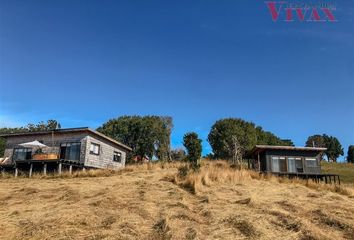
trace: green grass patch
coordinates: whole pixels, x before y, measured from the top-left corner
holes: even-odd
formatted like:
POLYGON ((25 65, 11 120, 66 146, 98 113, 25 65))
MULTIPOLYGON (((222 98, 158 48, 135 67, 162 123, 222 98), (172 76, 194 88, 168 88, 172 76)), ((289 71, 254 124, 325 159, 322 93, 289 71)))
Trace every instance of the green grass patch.
POLYGON ((323 161, 322 161, 321 165, 322 167, 322 172, 325 173, 331 173, 340 175, 341 181, 347 183, 354 183, 354 164, 350 163, 331 163, 323 161))

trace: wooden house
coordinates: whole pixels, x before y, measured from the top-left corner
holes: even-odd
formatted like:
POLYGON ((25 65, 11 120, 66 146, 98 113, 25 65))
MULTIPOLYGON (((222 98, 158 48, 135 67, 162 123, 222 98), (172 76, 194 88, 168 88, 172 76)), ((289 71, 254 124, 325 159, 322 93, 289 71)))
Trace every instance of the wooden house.
POLYGON ((125 167, 126 157, 131 148, 94 130, 85 127, 83 128, 74 128, 45 131, 17 133, 1 135, 6 141, 4 157, 7 161, 0 165, 1 169, 13 169, 16 173, 19 171, 42 171, 46 173, 48 171, 56 171, 61 172, 62 168, 70 170, 75 169, 97 168, 106 169, 116 169, 125 167), (23 143, 30 142, 35 140, 47 146, 40 149, 30 148, 21 146, 23 143))
POLYGON ((335 174, 322 174, 320 160, 322 153, 327 150, 326 148, 310 147, 279 146, 263 145, 256 145, 251 152, 251 156, 253 160, 252 163, 253 168, 264 173, 269 173, 282 176, 308 178, 314 179, 318 181, 323 180, 327 182, 327 176, 329 181, 336 181, 336 176, 339 182, 340 182, 339 176, 335 174))
POLYGON ((265 172, 278 173, 321 173, 320 158, 320 154, 324 152, 327 148, 304 147, 282 146, 256 145, 252 151, 252 155, 257 167, 259 171, 265 172))

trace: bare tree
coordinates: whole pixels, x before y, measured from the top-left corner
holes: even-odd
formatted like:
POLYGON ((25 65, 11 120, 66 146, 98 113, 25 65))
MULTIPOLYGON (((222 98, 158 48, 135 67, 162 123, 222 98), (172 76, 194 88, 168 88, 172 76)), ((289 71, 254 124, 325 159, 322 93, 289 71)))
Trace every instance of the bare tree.
POLYGON ((233 164, 235 164, 241 168, 242 168, 242 148, 238 140, 237 136, 233 135, 232 137, 232 141, 233 159, 233 164))
POLYGON ((224 141, 224 145, 228 152, 229 156, 232 156, 231 163, 232 161, 232 164, 237 166, 241 168, 242 166, 242 161, 243 149, 236 135, 232 135, 231 140, 232 141, 224 141))

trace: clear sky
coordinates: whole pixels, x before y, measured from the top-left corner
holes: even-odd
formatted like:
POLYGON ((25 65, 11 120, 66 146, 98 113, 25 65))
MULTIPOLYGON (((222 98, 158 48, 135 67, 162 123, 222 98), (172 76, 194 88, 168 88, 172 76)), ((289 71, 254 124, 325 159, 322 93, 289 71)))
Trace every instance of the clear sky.
POLYGON ((195 0, 127 1, 6 1, 0 0, 0 127, 18 126, 49 119, 57 119, 65 127, 87 126, 96 128, 109 119, 123 115, 140 114, 170 115, 174 118, 173 147, 181 146, 183 134, 188 131, 197 131, 204 141, 204 154, 211 151, 206 139, 211 126, 216 120, 226 117, 239 117, 253 122, 283 138, 292 139, 296 145, 303 145, 309 135, 326 133, 338 137, 347 152, 348 144, 354 144, 354 1, 334 0, 336 22, 273 21, 264 0, 237 0, 217 1, 195 0))

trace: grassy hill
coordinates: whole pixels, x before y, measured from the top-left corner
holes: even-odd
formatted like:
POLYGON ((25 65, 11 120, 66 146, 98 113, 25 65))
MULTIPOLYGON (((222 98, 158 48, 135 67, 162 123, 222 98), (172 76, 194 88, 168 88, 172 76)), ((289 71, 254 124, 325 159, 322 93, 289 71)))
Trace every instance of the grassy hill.
POLYGON ((65 175, 61 178, 36 176, 32 179, 22 178, 1 179, 0 190, 0 239, 304 239, 354 239, 354 207, 353 188, 341 189, 334 186, 317 185, 311 182, 295 181, 273 177, 264 177, 246 170, 239 171, 231 168, 224 162, 205 162, 200 172, 186 175, 179 164, 162 164, 131 166, 119 172, 101 171, 89 171, 69 177, 65 175))
POLYGON ((322 164, 322 171, 325 173, 330 173, 339 174, 342 182, 354 184, 354 164, 350 163, 331 163, 323 161, 322 160, 321 166, 322 164))

